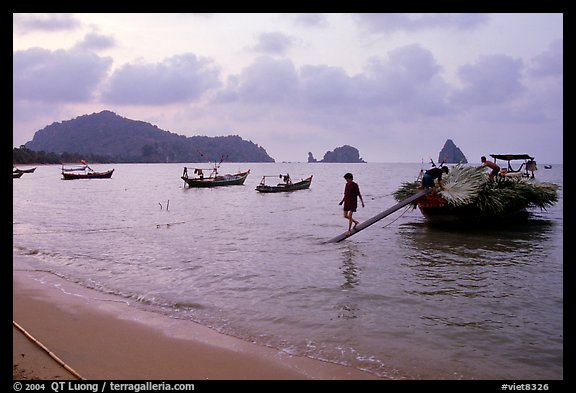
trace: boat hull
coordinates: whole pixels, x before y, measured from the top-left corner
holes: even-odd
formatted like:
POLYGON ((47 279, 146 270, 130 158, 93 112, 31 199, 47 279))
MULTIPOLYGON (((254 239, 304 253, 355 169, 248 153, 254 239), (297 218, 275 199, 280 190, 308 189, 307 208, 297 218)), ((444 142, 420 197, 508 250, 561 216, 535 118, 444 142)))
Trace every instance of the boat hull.
POLYGON ((21 169, 15 169, 14 172, 19 173, 34 173, 34 172, 36 169, 36 167, 28 169, 23 170, 21 169))
POLYGON ((529 214, 526 208, 519 208, 499 214, 487 214, 474 206, 455 207, 448 204, 441 198, 437 196, 426 196, 419 199, 417 204, 421 212, 429 224, 438 225, 463 226, 470 226, 496 223, 501 224, 507 222, 516 222, 526 220, 529 214))
POLYGON ((77 173, 72 173, 62 172, 62 175, 64 180, 84 179, 106 179, 111 178, 112 175, 114 171, 114 169, 104 172, 77 173))
POLYGON ((234 175, 218 176, 214 178, 206 178, 202 179, 198 178, 190 178, 183 176, 180 178, 191 188, 206 188, 226 186, 239 185, 243 185, 246 179, 250 172, 244 172, 238 173, 234 175))
POLYGON ((276 186, 260 185, 256 186, 256 190, 263 193, 293 192, 292 191, 307 189, 310 187, 312 180, 312 176, 297 183, 287 184, 280 184, 276 186))

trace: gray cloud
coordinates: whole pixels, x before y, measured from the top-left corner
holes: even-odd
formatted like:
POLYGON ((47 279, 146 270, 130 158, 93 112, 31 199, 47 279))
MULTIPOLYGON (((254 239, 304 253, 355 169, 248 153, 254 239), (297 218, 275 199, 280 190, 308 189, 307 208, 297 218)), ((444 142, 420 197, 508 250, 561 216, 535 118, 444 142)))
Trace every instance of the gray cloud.
POLYGON ((458 73, 464 85, 464 87, 455 91, 452 97, 453 103, 466 106, 473 105, 488 105, 501 104, 519 97, 525 89, 521 81, 521 74, 523 70, 523 63, 521 59, 515 59, 506 55, 492 55, 488 56, 483 56, 474 64, 467 64, 460 67, 458 73))
POLYGON ((316 13, 300 13, 291 16, 291 18, 295 24, 305 27, 324 27, 328 25, 326 18, 324 14, 316 13))
POLYGON ((545 76, 554 76, 563 77, 563 40, 557 40, 550 44, 549 49, 532 59, 532 65, 529 71, 532 76, 540 77, 545 76))
POLYGON ((48 13, 44 14, 26 14, 13 14, 13 26, 15 30, 20 32, 37 31, 53 31, 72 30, 81 26, 81 22, 71 14, 48 13))
POLYGON ((229 84, 219 97, 220 101, 224 97, 231 99, 255 103, 288 102, 293 98, 297 90, 298 84, 298 76, 295 68, 292 62, 288 60, 275 60, 269 57, 259 57, 250 65, 243 70, 240 75, 229 79, 229 84))
POLYGON ((294 41, 292 38, 280 32, 266 32, 260 34, 257 38, 257 43, 250 49, 256 52, 267 54, 283 54, 293 45, 294 41))
POLYGON ((149 64, 126 64, 112 75, 102 95, 102 102, 132 105, 159 105, 198 100, 207 91, 220 85, 219 76, 219 68, 213 64, 211 60, 204 58, 199 58, 191 53, 169 57, 163 63, 149 64))
POLYGON ((53 51, 37 48, 33 48, 23 51, 17 51, 13 53, 13 100, 32 100, 54 102, 80 102, 90 100, 95 89, 105 76, 112 62, 110 57, 100 57, 93 53, 81 51, 71 51, 61 50, 53 51))
POLYGON ((443 28, 447 28, 459 30, 467 30, 474 29, 481 25, 485 24, 489 19, 488 14, 468 13, 431 13, 417 14, 395 13, 363 13, 359 14, 354 14, 354 20, 362 27, 372 32, 391 33, 402 31, 414 32, 428 29, 443 28))
MULTIPOLYGON (((255 106, 266 106, 266 110, 281 113, 287 117, 298 118, 324 125, 328 124, 343 127, 348 123, 365 124, 369 121, 379 124, 383 121, 402 118, 412 120, 420 116, 439 116, 450 112, 447 103, 450 88, 440 75, 441 70, 430 52, 417 45, 410 45, 391 52, 387 58, 374 58, 367 66, 365 72, 350 77, 343 68, 324 65, 305 65, 298 69, 288 59, 278 60, 268 57, 259 58, 239 74, 230 78, 225 88, 219 92, 216 102, 221 104, 242 102, 245 111, 248 104, 255 106)), ((242 115, 245 119, 246 110, 242 115)))
POLYGON ((76 49, 97 51, 112 48, 116 45, 115 39, 113 37, 99 34, 92 32, 87 34, 82 41, 78 42, 75 46, 76 49))

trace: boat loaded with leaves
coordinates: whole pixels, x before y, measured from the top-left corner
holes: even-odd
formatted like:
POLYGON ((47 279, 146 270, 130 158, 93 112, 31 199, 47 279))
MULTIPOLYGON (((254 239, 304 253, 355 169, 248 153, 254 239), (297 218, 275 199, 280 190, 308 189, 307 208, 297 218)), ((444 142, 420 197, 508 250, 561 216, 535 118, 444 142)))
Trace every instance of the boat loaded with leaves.
MULTIPOLYGON (((544 210, 558 201, 557 193, 558 185, 551 183, 537 181, 531 178, 514 176, 497 176, 491 180, 486 173, 486 167, 466 166, 462 164, 457 164, 442 179, 443 189, 436 188, 429 194, 420 198, 413 202, 414 208, 418 207, 426 219, 433 224, 474 224, 498 221, 498 223, 511 220, 524 219, 528 217, 530 208, 539 208, 544 210)), ((416 181, 404 183, 394 194, 395 200, 400 201, 423 190, 420 179, 416 181)))

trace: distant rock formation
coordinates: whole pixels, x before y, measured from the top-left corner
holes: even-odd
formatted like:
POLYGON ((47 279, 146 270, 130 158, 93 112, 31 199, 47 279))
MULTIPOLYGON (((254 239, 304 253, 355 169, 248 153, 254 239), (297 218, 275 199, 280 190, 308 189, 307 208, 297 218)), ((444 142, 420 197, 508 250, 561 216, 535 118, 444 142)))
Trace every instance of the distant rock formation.
POLYGON ((439 154, 438 162, 451 163, 468 163, 468 162, 465 156, 462 152, 454 143, 450 138, 445 143, 442 149, 439 154))
POLYGON ((367 162, 360 158, 358 149, 348 145, 343 145, 345 146, 338 147, 331 151, 326 152, 323 159, 320 161, 316 160, 311 152, 308 153, 308 162, 311 163, 319 162, 324 163, 363 163, 367 162))

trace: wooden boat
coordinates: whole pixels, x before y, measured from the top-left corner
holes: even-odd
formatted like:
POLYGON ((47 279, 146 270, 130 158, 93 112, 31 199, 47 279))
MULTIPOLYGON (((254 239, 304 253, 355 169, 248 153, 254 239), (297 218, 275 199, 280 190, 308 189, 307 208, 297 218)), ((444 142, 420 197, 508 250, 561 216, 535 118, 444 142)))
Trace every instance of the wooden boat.
POLYGON ((36 169, 36 167, 31 168, 27 169, 22 170, 24 169, 15 168, 13 171, 13 172, 20 173, 34 173, 34 172, 36 169))
POLYGON ((218 175, 218 170, 221 164, 215 164, 213 168, 206 169, 204 168, 194 168, 194 173, 197 177, 189 177, 188 172, 188 168, 185 166, 181 178, 190 188, 203 188, 223 186, 243 185, 250 172, 250 169, 244 172, 240 172, 233 174, 218 175), (204 171, 209 171, 209 177, 204 176, 204 171))
MULTIPOLYGON (((539 208, 543 210, 557 202, 558 198, 557 193, 558 185, 544 182, 537 182, 524 176, 496 176, 492 180, 486 175, 485 166, 473 166, 455 165, 443 180, 443 189, 434 188, 432 192, 415 200, 412 207, 418 207, 429 224, 473 226, 478 224, 509 223, 524 220, 529 217, 531 208, 539 208)), ((399 201, 422 190, 422 184, 419 180, 405 183, 394 193, 394 198, 399 201)))
POLYGON ((20 178, 23 174, 22 172, 13 171, 13 178, 20 178))
POLYGON ((507 164, 505 168, 501 165, 499 165, 501 168, 500 175, 505 176, 514 176, 535 178, 534 173, 537 169, 537 164, 533 157, 527 154, 489 154, 494 160, 494 162, 498 164, 497 160, 507 161, 507 164), (523 161, 520 165, 518 169, 513 169, 510 161, 519 161, 523 161))
POLYGON ((62 180, 87 179, 106 179, 111 178, 114 171, 114 169, 102 172, 95 171, 91 168, 83 161, 83 166, 76 167, 70 168, 66 168, 62 166, 62 180))
POLYGON ((437 225, 464 226, 471 226, 488 223, 492 223, 496 222, 500 224, 507 222, 515 222, 525 220, 530 215, 525 205, 508 209, 502 212, 485 212, 481 211, 475 206, 453 206, 437 194, 422 197, 417 200, 417 205, 422 214, 430 224, 437 225))
POLYGON ((298 190, 307 189, 310 187, 312 180, 312 176, 297 182, 293 183, 290 178, 289 173, 285 175, 279 175, 279 178, 283 180, 283 183, 279 183, 276 185, 265 185, 266 178, 273 177, 277 176, 263 176, 261 182, 256 188, 257 191, 265 193, 289 192, 298 190))

